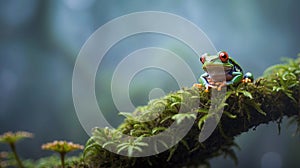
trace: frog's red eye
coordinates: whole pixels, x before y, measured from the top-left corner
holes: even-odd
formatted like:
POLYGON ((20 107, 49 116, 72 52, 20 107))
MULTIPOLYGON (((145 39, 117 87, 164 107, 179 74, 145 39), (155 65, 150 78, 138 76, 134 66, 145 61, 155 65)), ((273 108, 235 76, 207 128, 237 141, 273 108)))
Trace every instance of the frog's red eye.
POLYGON ((202 63, 203 65, 205 61, 205 56, 203 54, 200 58, 200 60, 202 63))
POLYGON ((229 57, 227 53, 223 51, 224 52, 220 52, 219 54, 219 57, 222 62, 228 62, 226 61, 230 58, 229 57))

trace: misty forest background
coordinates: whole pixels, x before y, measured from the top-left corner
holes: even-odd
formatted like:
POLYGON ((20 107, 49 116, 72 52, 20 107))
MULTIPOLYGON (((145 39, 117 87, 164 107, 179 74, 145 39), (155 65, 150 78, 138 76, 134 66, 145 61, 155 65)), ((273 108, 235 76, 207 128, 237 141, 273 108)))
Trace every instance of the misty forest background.
MULTIPOLYGON (((108 1, 84 0, 9 0, 0 2, 0 133, 19 130, 29 131, 35 133, 35 139, 27 140, 17 146, 20 154, 24 158, 32 158, 36 159, 50 154, 41 150, 40 145, 49 141, 62 139, 84 144, 89 137, 81 126, 75 112, 72 100, 72 74, 75 61, 81 47, 91 34, 99 27, 112 19, 129 13, 148 10, 170 12, 181 16, 193 22, 204 31, 218 50, 225 50, 243 67, 244 71, 251 71, 255 77, 260 76, 267 67, 281 62, 280 58, 285 57, 295 58, 300 51, 300 1, 294 0, 259 0, 243 1, 233 0, 221 1, 187 0, 155 0, 151 1, 141 0, 112 0, 108 1)), ((190 66, 197 76, 203 73, 198 57, 187 46, 172 38, 157 34, 140 34, 122 40, 109 51, 100 66, 97 74, 96 91, 99 104, 107 119, 115 126, 121 123, 123 118, 117 115, 118 112, 114 106, 110 91, 110 83, 113 71, 120 60, 135 50, 145 47, 160 47, 169 49, 181 56, 190 66)), ((245 133, 238 137, 237 141, 242 150, 236 150, 239 158, 239 167, 256 167, 283 165, 287 167, 300 167, 298 157, 300 153, 300 146, 299 137, 293 137, 294 126, 284 130, 278 135, 276 123, 259 126, 256 130, 245 133)), ((131 82, 129 93, 132 101, 136 106, 147 104, 149 91, 154 88, 162 88, 165 93, 179 89, 174 78, 165 72, 155 69, 148 69, 137 74, 131 82)), ((212 167, 231 167, 234 163, 230 160, 216 158, 211 161, 212 167)), ((9 150, 6 145, 0 144, 0 151, 9 150)), ((282 128, 286 128, 287 120, 284 120, 282 128)))

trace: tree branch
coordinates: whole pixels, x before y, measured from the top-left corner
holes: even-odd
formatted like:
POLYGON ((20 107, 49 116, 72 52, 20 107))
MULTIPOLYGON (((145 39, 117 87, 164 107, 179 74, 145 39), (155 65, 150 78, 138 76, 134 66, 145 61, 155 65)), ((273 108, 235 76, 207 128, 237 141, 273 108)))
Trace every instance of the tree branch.
POLYGON ((134 116, 128 114, 124 122, 117 130, 121 131, 122 133, 139 137, 148 136, 159 133, 159 131, 153 133, 153 130, 159 128, 166 128, 180 117, 172 117, 178 113, 178 107, 182 106, 182 99, 177 98, 184 93, 187 94, 198 92, 200 102, 198 107, 192 110, 197 111, 198 113, 195 123, 183 140, 169 150, 153 156, 138 158, 127 157, 112 153, 101 147, 106 142, 116 143, 116 139, 112 139, 114 133, 111 131, 98 129, 94 132, 94 136, 88 141, 85 151, 85 159, 92 167, 112 167, 116 166, 129 167, 149 167, 153 166, 166 167, 178 167, 204 164, 208 164, 209 159, 222 155, 232 157, 237 163, 237 159, 232 148, 237 145, 234 142, 234 138, 242 133, 254 128, 258 125, 272 121, 276 121, 280 132, 280 122, 284 116, 290 117, 294 117, 299 127, 300 101, 300 57, 294 60, 290 59, 287 63, 273 66, 266 70, 263 77, 258 79, 253 83, 243 83, 236 87, 230 87, 226 93, 226 104, 223 104, 225 113, 223 114, 219 124, 210 137, 202 143, 197 140, 202 126, 200 122, 205 121, 208 114, 202 111, 208 111, 211 102, 210 98, 210 94, 205 92, 204 89, 197 90, 193 88, 181 90, 175 93, 171 93, 164 98, 150 102, 148 106, 137 108, 134 114, 143 114, 150 111, 158 108, 157 101, 165 104, 165 109, 158 117, 151 121, 145 122, 138 122, 134 120, 134 116))

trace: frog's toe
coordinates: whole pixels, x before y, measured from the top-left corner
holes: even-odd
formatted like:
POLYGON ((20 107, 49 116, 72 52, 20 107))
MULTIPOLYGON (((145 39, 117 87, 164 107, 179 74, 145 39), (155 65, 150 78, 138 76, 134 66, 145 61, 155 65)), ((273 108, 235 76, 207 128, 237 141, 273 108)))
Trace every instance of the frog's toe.
POLYGON ((217 88, 217 86, 209 84, 205 87, 210 88, 217 88))
POLYGON ((225 85, 221 85, 216 89, 219 91, 221 91, 223 86, 225 85))
POLYGON ((201 89, 202 88, 202 84, 195 83, 193 86, 194 87, 201 89))
POLYGON ((254 82, 252 80, 248 78, 245 78, 241 81, 244 83, 249 83, 254 82))
POLYGON ((252 73, 248 72, 244 75, 242 82, 245 83, 250 83, 254 81, 254 77, 252 73))

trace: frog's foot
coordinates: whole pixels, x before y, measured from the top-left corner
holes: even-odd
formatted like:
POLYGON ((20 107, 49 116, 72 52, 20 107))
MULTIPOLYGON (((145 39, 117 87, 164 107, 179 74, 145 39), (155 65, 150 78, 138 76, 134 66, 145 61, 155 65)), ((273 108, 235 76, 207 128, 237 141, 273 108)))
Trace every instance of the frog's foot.
POLYGON ((244 75, 244 76, 242 80, 243 83, 250 83, 254 81, 254 77, 252 73, 248 72, 244 75))
POLYGON ((195 87, 199 89, 200 89, 204 86, 205 86, 205 92, 208 92, 209 90, 209 88, 217 88, 217 86, 209 84, 207 84, 205 85, 196 83, 192 85, 194 86, 192 87, 195 87))
POLYGON ((252 80, 248 78, 245 78, 241 81, 244 83, 251 83, 252 81, 252 80))
POLYGON ((201 84, 196 83, 192 85, 194 86, 192 87, 195 87, 199 89, 200 89, 204 86, 201 84))
POLYGON ((209 92, 209 87, 208 86, 204 87, 207 88, 203 91, 208 92, 209 92))
POLYGON ((215 88, 213 89, 217 88, 217 86, 209 84, 207 84, 206 86, 205 84, 205 89, 206 87, 205 92, 208 92, 209 90, 209 88, 215 88))
POLYGON ((222 83, 218 85, 217 90, 220 91, 221 91, 222 87, 226 86, 228 84, 226 82, 222 82, 222 83))

